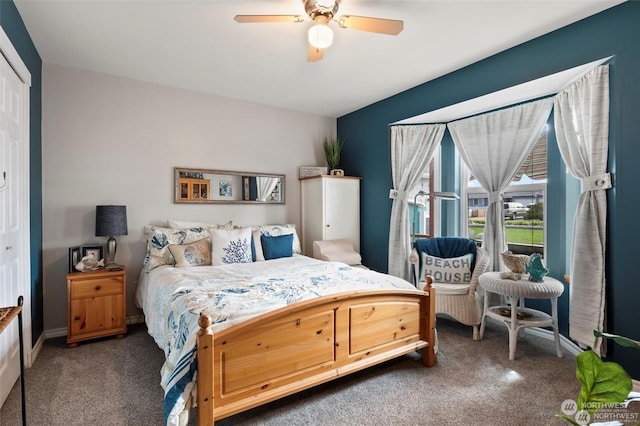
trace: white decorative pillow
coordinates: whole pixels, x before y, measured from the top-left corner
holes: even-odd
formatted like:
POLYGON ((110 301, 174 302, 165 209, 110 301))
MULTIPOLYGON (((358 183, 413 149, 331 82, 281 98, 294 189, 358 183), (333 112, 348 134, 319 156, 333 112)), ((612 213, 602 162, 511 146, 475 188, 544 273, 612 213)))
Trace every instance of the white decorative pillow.
POLYGON ((172 244, 186 244, 205 239, 209 239, 211 235, 209 230, 202 227, 185 229, 170 228, 152 227, 149 231, 147 250, 147 259, 145 262, 145 269, 149 271, 161 265, 173 265, 175 261, 168 247, 172 244))
POLYGON ((471 279, 471 266, 474 254, 470 253, 456 258, 439 258, 423 252, 423 270, 424 276, 431 275, 436 283, 468 283, 471 279))
MULTIPOLYGON (((271 236, 279 236, 284 235, 293 234, 293 238, 292 247, 293 253, 300 254, 302 253, 301 245, 294 224, 284 224, 282 225, 265 225, 257 226, 253 227, 254 230, 257 229, 260 231, 260 235, 271 236)), ((257 241, 260 241, 259 237, 257 241)))
POLYGON ((186 267, 211 265, 211 244, 209 239, 205 238, 188 244, 171 244, 167 247, 175 260, 175 267, 186 267))
POLYGON ((257 229, 252 231, 253 244, 253 248, 252 259, 255 261, 265 261, 265 258, 263 252, 261 241, 261 233, 259 229, 257 229))
POLYGON ((252 232, 251 228, 240 228, 231 230, 225 229, 211 229, 212 241, 212 265, 218 265, 236 263, 252 263, 251 243, 252 239, 252 232))
POLYGON ((198 222, 184 221, 168 219, 167 222, 168 227, 173 228, 195 228, 199 227, 217 229, 233 229, 233 225, 232 221, 222 224, 211 224, 202 222, 198 222))

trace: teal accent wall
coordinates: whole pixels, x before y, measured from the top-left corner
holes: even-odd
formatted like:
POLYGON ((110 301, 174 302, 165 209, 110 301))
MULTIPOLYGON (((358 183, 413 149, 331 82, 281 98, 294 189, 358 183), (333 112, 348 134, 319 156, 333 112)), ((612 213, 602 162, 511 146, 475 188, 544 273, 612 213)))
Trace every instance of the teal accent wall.
MULTIPOLYGON (((388 127, 390 123, 493 92, 599 59, 614 56, 610 67, 611 95, 609 169, 613 176, 614 188, 608 191, 608 224, 606 285, 607 299, 607 326, 609 331, 640 340, 640 323, 634 320, 640 295, 634 256, 640 235, 636 218, 640 209, 640 199, 637 195, 638 180, 635 175, 640 157, 640 86, 638 82, 640 65, 640 2, 626 2, 615 7, 500 53, 441 77, 397 94, 339 118, 337 122, 338 135, 346 139, 341 165, 348 174, 362 176, 361 213, 361 248, 364 264, 378 271, 387 271, 389 222, 391 205, 388 193, 392 186, 388 127)), ((563 218, 567 209, 564 171, 557 150, 550 149, 549 156, 550 173, 548 189, 548 218, 563 218)), ((547 262, 553 276, 560 279, 565 272, 567 224, 565 220, 549 220, 547 262)), ((640 357, 638 352, 609 342, 608 359, 619 362, 634 378, 640 378, 640 357)), ((560 302, 561 331, 567 336, 568 287, 560 302)))
POLYGON ((42 110, 41 90, 42 84, 42 61, 35 47, 21 17, 12 0, 1 0, 0 5, 0 25, 9 38, 12 44, 31 73, 30 106, 30 229, 31 268, 32 343, 35 343, 42 333, 44 325, 43 312, 43 277, 42 254, 42 138, 41 130, 42 110))

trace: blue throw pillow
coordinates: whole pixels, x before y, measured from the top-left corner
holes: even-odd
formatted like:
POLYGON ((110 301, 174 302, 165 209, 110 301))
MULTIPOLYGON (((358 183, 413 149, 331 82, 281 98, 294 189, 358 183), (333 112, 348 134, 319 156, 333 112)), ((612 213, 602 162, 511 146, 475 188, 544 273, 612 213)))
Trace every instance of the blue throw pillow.
POLYGON ((287 235, 275 236, 271 236, 261 235, 261 242, 265 260, 275 259, 283 257, 292 257, 293 252, 292 248, 293 238, 293 234, 285 234, 287 235))

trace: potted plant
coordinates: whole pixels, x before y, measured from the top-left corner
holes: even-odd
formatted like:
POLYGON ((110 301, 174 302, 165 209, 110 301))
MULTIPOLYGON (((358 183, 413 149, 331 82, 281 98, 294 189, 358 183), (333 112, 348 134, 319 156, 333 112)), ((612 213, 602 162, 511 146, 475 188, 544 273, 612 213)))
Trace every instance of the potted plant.
MULTIPOLYGON (((565 413, 556 415, 573 425, 578 426, 589 424, 590 416, 594 416, 601 407, 617 407, 628 398, 632 389, 632 380, 623 367, 613 361, 602 361, 599 356, 591 350, 587 350, 576 356, 576 375, 581 384, 581 388, 576 407, 571 410, 571 415, 576 414, 573 418, 565 413)), ((604 333, 594 330, 594 336, 609 338, 621 346, 640 349, 640 343, 636 341, 614 334, 604 333)))
POLYGON ((323 146, 327 162, 330 172, 339 168, 341 150, 344 144, 343 140, 338 137, 328 138, 325 137, 323 141, 323 146))

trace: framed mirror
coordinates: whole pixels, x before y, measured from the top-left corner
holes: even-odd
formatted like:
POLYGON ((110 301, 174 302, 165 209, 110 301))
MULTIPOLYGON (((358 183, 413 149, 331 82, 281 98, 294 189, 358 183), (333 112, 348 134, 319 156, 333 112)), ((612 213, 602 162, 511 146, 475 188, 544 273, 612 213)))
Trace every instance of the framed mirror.
POLYGON ((236 204, 285 204, 285 176, 275 174, 199 169, 174 167, 175 183, 175 203, 213 203, 236 204))

